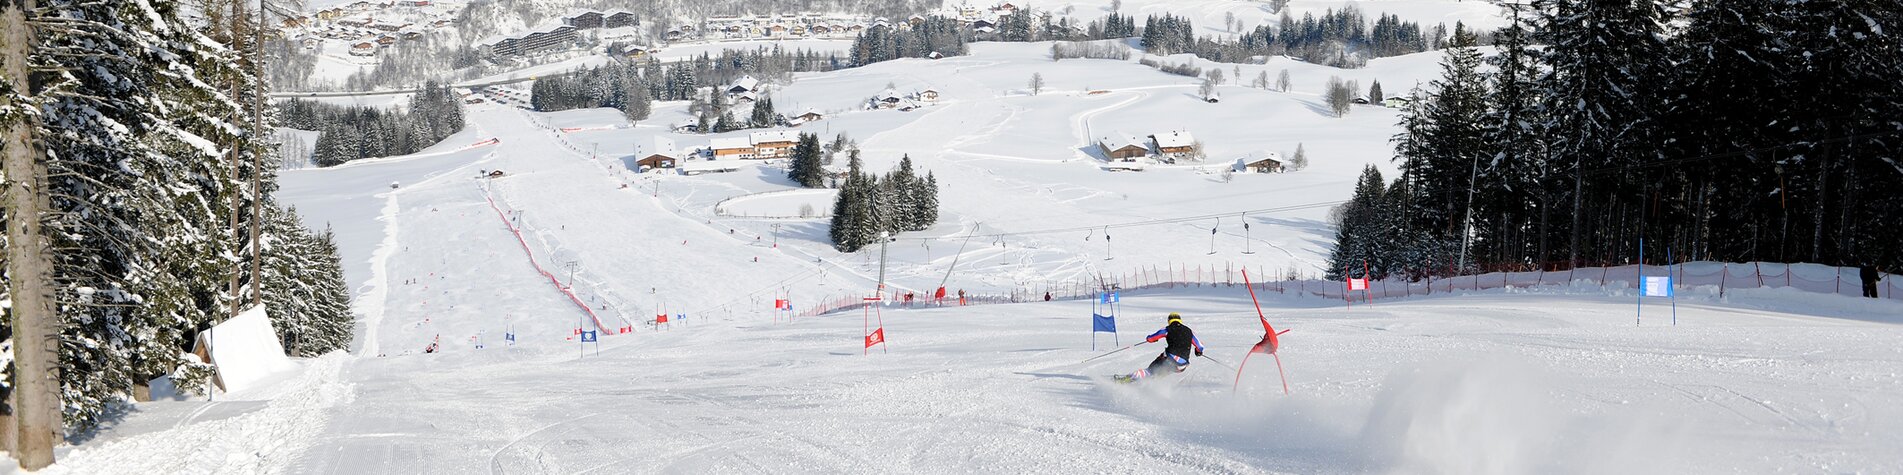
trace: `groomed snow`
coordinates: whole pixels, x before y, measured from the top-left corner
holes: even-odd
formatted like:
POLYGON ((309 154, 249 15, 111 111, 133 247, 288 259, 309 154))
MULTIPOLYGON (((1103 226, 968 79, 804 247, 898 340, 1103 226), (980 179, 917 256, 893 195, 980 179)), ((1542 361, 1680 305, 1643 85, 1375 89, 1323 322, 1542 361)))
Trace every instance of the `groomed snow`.
MULTIPOLYGON (((796 307, 870 294, 879 271, 877 247, 850 255, 830 250, 823 219, 722 217, 716 204, 767 200, 793 189, 779 163, 739 162, 736 172, 690 176, 633 173, 624 160, 661 137, 693 149, 709 137, 667 132, 685 117, 681 103, 662 103, 651 120, 630 128, 611 111, 529 112, 486 104, 471 106, 468 130, 424 154, 284 173, 281 200, 297 205, 308 223, 336 229, 363 328, 357 353, 316 359, 268 403, 144 403, 125 423, 71 449, 59 467, 72 473, 862 472, 1392 472, 1490 473, 1881 472, 1903 466, 1902 304, 1786 290, 1733 290, 1723 299, 1688 290, 1678 301, 1678 326, 1666 324, 1664 300, 1648 301, 1646 324, 1633 325, 1634 297, 1594 285, 1447 293, 1344 307, 1341 301, 1259 290, 1268 318, 1281 330, 1290 394, 1284 396, 1271 359, 1250 358, 1239 391, 1232 370, 1262 331, 1242 286, 1137 291, 1124 294, 1118 333, 1091 343, 1089 301, 880 310, 888 345, 862 355, 863 314, 850 312, 783 321, 771 302, 790 296, 796 307), (1083 363, 1156 328, 1166 312, 1182 312, 1210 352, 1179 377, 1126 387, 1106 380, 1149 362, 1156 344, 1083 363), (579 308, 528 263, 549 268, 611 326, 634 327, 586 347, 572 339, 576 328, 596 329, 579 308), (662 327, 647 324, 658 312, 678 316, 662 327), (497 144, 458 150, 492 136, 497 144)), ((1384 59, 1353 72, 1289 63, 1298 90, 1286 93, 1225 86, 1221 105, 1200 102, 1192 79, 1158 73, 1129 61, 1048 60, 1048 44, 977 44, 969 57, 896 61, 834 73, 802 74, 778 89, 775 102, 838 112, 799 131, 850 134, 864 146, 869 169, 883 173, 907 153, 943 187, 941 224, 890 245, 886 277, 901 293, 938 287, 994 294, 1182 263, 1316 273, 1333 239, 1325 206, 1249 214, 1250 232, 1235 217, 1116 228, 1110 248, 1099 225, 1339 202, 1366 163, 1387 169, 1393 111, 1360 105, 1346 118, 1327 117, 1315 93, 1327 76, 1379 73, 1385 87, 1423 81, 1436 74, 1431 55, 1384 59), (1211 161, 1126 172, 1103 171, 1087 140, 1097 131, 1161 131, 1189 129, 1210 151, 1211 161), (1235 157, 1268 149, 1288 156, 1299 142, 1312 168, 1285 174, 1219 174, 1235 157), (935 87, 941 103, 910 112, 856 110, 890 81, 902 92, 935 87), (1032 72, 1042 72, 1049 89, 1034 97, 1023 89, 1032 72)))

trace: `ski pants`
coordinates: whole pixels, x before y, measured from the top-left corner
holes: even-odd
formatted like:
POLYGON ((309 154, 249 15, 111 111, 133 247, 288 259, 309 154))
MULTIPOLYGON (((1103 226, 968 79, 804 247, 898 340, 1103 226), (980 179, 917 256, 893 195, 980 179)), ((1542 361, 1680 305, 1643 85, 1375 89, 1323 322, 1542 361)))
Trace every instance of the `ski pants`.
POLYGON ((1166 368, 1173 368, 1175 372, 1181 372, 1185 370, 1189 363, 1188 359, 1165 352, 1159 355, 1145 370, 1150 374, 1164 374, 1166 368))

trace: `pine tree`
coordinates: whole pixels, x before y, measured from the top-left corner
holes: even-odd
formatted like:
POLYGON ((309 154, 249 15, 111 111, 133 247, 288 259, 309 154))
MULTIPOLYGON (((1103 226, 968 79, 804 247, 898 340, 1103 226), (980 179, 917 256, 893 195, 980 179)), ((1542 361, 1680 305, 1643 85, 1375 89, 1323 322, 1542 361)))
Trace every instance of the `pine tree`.
MULTIPOLYGON (((1362 267, 1364 262, 1382 260, 1376 249, 1383 237, 1381 226, 1382 217, 1380 204, 1383 200, 1385 183, 1378 169, 1371 164, 1365 167, 1357 183, 1355 191, 1349 202, 1343 204, 1338 210, 1339 221, 1337 227, 1335 248, 1331 255, 1326 275, 1326 279, 1337 280, 1344 278, 1343 269, 1362 267)), ((1359 276, 1360 272, 1355 272, 1354 276, 1359 276)))
POLYGON ((1588 0, 1553 0, 1554 7, 1541 12, 1542 27, 1534 42, 1543 43, 1547 74, 1541 79, 1543 106, 1550 114, 1547 130, 1559 131, 1551 137, 1554 156, 1571 162, 1573 185, 1568 259, 1577 265, 1583 255, 1607 255, 1623 242, 1607 234, 1617 228, 1611 224, 1625 201, 1640 194, 1636 183, 1622 180, 1586 189, 1586 170, 1635 165, 1660 154, 1658 100, 1654 86, 1666 75, 1662 5, 1652 2, 1604 2, 1588 0), (1595 202, 1590 208, 1586 205, 1590 195, 1595 202))
POLYGON ((821 154, 820 145, 816 134, 801 133, 797 144, 792 153, 791 163, 787 172, 787 177, 804 188, 819 188, 824 186, 826 174, 821 162, 821 154))
MULTIPOLYGON (((1404 155, 1397 149, 1397 157, 1404 159, 1403 169, 1411 178, 1413 192, 1432 206, 1425 206, 1411 214, 1412 226, 1457 242, 1467 220, 1470 190, 1477 186, 1475 175, 1488 148, 1484 141, 1482 125, 1487 108, 1487 91, 1485 81, 1480 75, 1481 56, 1475 46, 1477 37, 1458 23, 1445 51, 1442 77, 1430 83, 1431 93, 1420 100, 1420 106, 1409 111, 1419 114, 1418 121, 1404 126, 1404 133, 1413 135, 1416 141, 1404 155)), ((1476 223, 1475 228, 1484 229, 1489 227, 1476 223)))
POLYGON ((776 123, 776 115, 774 111, 774 107, 770 96, 762 96, 755 102, 751 111, 749 123, 752 128, 762 128, 773 127, 776 123))

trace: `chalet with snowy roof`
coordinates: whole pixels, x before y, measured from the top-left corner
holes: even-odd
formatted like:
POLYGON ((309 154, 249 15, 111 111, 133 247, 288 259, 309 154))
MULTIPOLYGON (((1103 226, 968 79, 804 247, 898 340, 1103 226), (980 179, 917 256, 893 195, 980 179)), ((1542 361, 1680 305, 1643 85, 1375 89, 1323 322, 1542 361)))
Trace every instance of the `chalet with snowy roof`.
POLYGON ((649 154, 635 161, 635 168, 639 171, 673 168, 681 161, 671 152, 658 152, 649 154))
POLYGON ((735 105, 755 103, 757 100, 754 93, 749 92, 729 96, 731 104, 735 105))
POLYGON ((758 80, 748 75, 737 79, 734 83, 726 89, 726 93, 730 95, 737 95, 755 92, 759 90, 760 85, 758 80))
POLYGON ((809 110, 793 118, 802 123, 822 120, 825 119, 823 115, 813 110, 809 110))
POLYGON ((917 93, 919 99, 923 101, 934 102, 938 101, 939 97, 939 92, 934 89, 927 89, 917 93))
POLYGON ((775 24, 767 27, 767 33, 771 36, 785 36, 789 30, 785 25, 775 24))
POLYGON ((731 137, 729 138, 716 138, 711 141, 710 147, 713 151, 714 160, 731 159, 750 159, 757 158, 756 151, 749 137, 731 137))
POLYGON ((790 156, 792 150, 797 144, 798 138, 796 132, 784 130, 752 132, 749 138, 755 151, 756 158, 770 159, 790 156))
POLYGON ((676 167, 682 160, 683 156, 677 150, 675 143, 671 139, 656 137, 651 151, 636 155, 633 166, 636 171, 642 171, 676 167))
POLYGON ((875 108, 884 109, 890 109, 899 107, 902 102, 904 102, 904 98, 891 89, 887 89, 872 99, 872 102, 875 108))
POLYGON ((1273 152, 1267 152, 1258 156, 1245 157, 1240 161, 1244 161, 1244 168, 1255 173, 1278 173, 1284 171, 1284 166, 1279 153, 1273 152))
POLYGON ((1150 155, 1150 150, 1147 140, 1121 132, 1117 132, 1109 136, 1098 139, 1099 150, 1111 161, 1132 161, 1150 155))
POLYGON ((822 25, 815 25, 811 27, 811 32, 815 35, 827 35, 831 34, 833 30, 830 26, 821 24, 822 25))
POLYGON ((1167 133, 1150 136, 1155 141, 1157 153, 1168 159, 1179 159, 1193 157, 1197 152, 1197 145, 1192 135, 1186 131, 1172 131, 1167 133))
POLYGON ((370 42, 360 42, 353 45, 349 52, 349 54, 356 56, 374 56, 378 50, 378 46, 374 43, 370 42))

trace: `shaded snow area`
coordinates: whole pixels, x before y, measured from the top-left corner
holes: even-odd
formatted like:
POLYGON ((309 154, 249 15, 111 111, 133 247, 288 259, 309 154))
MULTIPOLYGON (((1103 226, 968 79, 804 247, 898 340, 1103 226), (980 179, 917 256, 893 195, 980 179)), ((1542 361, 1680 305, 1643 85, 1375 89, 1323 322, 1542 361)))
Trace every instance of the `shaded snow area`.
MULTIPOLYGON (((471 105, 465 131, 420 154, 282 172, 280 197, 314 227, 334 229, 353 294, 359 337, 351 353, 306 360, 257 393, 141 404, 120 422, 62 448, 59 473, 1436 473, 1649 473, 1886 472, 1903 465, 1903 300, 1872 300, 1783 289, 1738 289, 1717 297, 1701 279, 1680 293, 1673 327, 1667 300, 1646 301, 1644 325, 1634 325, 1635 297, 1622 285, 1583 284, 1452 292, 1355 304, 1258 288, 1264 313, 1280 330, 1288 395, 1269 356, 1243 357, 1263 331, 1242 286, 1158 288, 1124 293, 1116 333, 1090 334, 1092 306, 1088 300, 843 312, 796 318, 772 308, 788 297, 796 308, 871 294, 881 272, 878 247, 846 255, 831 249, 824 217, 798 217, 802 204, 830 213, 829 191, 795 189, 781 161, 715 160, 732 172, 693 175, 629 170, 631 159, 668 140, 687 151, 720 137, 672 133, 686 105, 658 102, 653 119, 632 125, 608 109, 542 114, 489 104, 471 105), (1144 367, 1161 349, 1154 343, 1086 362, 1152 332, 1179 311, 1209 350, 1184 372, 1126 385, 1109 378, 1144 367), (864 352, 864 335, 882 323, 887 343, 864 352), (581 344, 577 329, 599 333, 599 343, 581 344)), ((941 183, 941 221, 889 245, 884 273, 897 292, 948 288, 993 295, 1157 268, 1250 268, 1253 274, 1319 273, 1334 239, 1327 206, 1348 197, 1357 173, 1369 163, 1388 171, 1394 111, 1359 105, 1345 118, 1330 118, 1316 93, 1329 75, 1380 80, 1396 90, 1438 74, 1434 54, 1381 59, 1353 72, 1280 61, 1244 68, 1244 77, 1289 68, 1298 88, 1288 93, 1224 86, 1220 105, 1201 102, 1193 79, 1159 73, 1130 61, 1048 60, 1049 44, 975 44, 969 57, 895 61, 830 73, 800 74, 773 89, 779 110, 826 113, 796 130, 858 139, 870 171, 884 173, 905 153, 941 183), (1161 133, 1180 128, 1195 134, 1212 157, 1128 172, 1108 171, 1090 143, 1100 132, 1161 133), (1308 170, 1280 174, 1220 173, 1236 157, 1268 150, 1289 156, 1299 143, 1312 163, 1308 170), (942 99, 911 111, 862 109, 889 82, 901 93, 933 88, 942 99), (1042 95, 1024 90, 1033 71, 1048 82, 1042 95)), ((1722 267, 1689 269, 1699 276, 1742 275, 1722 267)))

